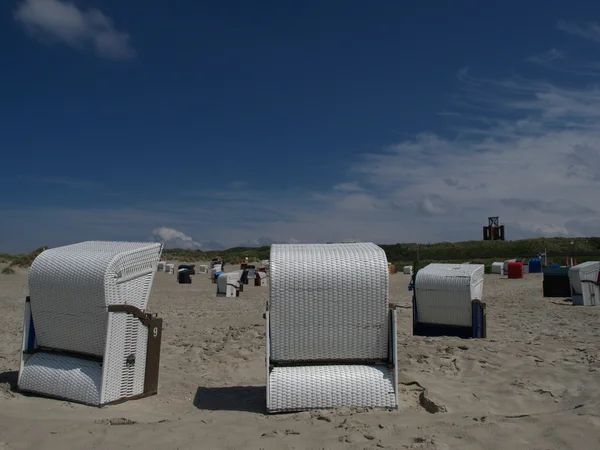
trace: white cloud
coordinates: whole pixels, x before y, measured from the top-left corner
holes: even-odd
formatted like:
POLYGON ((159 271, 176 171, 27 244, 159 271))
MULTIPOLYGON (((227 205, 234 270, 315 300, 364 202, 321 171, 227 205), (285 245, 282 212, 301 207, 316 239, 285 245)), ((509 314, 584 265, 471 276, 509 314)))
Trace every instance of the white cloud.
POLYGON ((279 241, 274 240, 269 237, 259 237, 261 238, 251 239, 247 241, 236 244, 235 247, 258 247, 269 246, 273 244, 284 243, 299 243, 299 241, 293 238, 287 240, 279 241))
POLYGON ((424 213, 432 215, 442 215, 447 212, 446 205, 443 199, 437 195, 433 195, 428 197, 422 198, 419 203, 419 207, 424 213))
MULTIPOLYGON (((354 166, 355 181, 344 185, 371 187, 358 192, 335 185, 330 193, 320 193, 314 197, 325 204, 329 215, 303 213, 303 221, 290 221, 280 231, 302 238, 307 234, 298 229, 312 223, 311 235, 322 238, 329 231, 328 236, 347 235, 383 242, 422 240, 433 241, 463 239, 481 239, 481 228, 488 216, 497 215, 506 226, 508 239, 534 236, 581 235, 599 234, 596 223, 600 223, 600 205, 597 201, 597 193, 600 188, 600 88, 574 79, 567 85, 525 78, 518 75, 495 79, 473 77, 466 69, 458 72, 462 88, 456 98, 455 109, 447 117, 458 120, 453 137, 424 132, 379 151, 364 155, 354 166)), ((562 58, 563 54, 556 51, 546 56, 548 60, 562 58)), ((592 32, 596 26, 581 28, 592 32)))
MULTIPOLYGON (((7 237, 18 232, 37 239, 22 249, 54 244, 61 239, 140 238, 160 225, 169 223, 174 229, 163 237, 179 240, 177 246, 206 244, 210 239, 229 247, 245 242, 258 244, 270 241, 283 242, 319 242, 351 240, 367 240, 379 243, 446 241, 480 239, 488 216, 500 216, 508 239, 557 235, 580 236, 598 235, 600 215, 597 193, 600 189, 600 88, 595 85, 585 85, 579 76, 560 84, 546 80, 532 80, 517 75, 489 79, 472 76, 466 69, 458 73, 460 88, 451 112, 445 116, 457 133, 445 135, 427 131, 357 158, 351 171, 331 174, 331 188, 322 190, 288 190, 257 185, 252 191, 252 199, 239 194, 239 184, 199 192, 183 185, 170 202, 123 205, 121 210, 79 209, 75 210, 47 209, 0 211, 7 237), (202 230, 202 241, 196 241, 178 230, 202 230)), ((0 234, 0 249, 12 248, 14 239, 5 237, 5 248, 0 234)))
POLYGON ((74 189, 97 189, 102 187, 102 184, 92 181, 83 179, 79 179, 68 177, 47 177, 43 178, 35 177, 27 180, 30 182, 34 182, 42 184, 58 185, 69 188, 74 189))
POLYGON ((593 23, 583 24, 579 24, 573 21, 569 22, 562 20, 558 22, 557 26, 559 30, 572 34, 585 39, 591 40, 595 42, 600 43, 600 25, 593 23))
POLYGON ((165 243, 165 247, 170 248, 195 249, 201 249, 202 244, 178 230, 172 228, 162 227, 154 229, 152 233, 153 237, 165 243))
POLYGON ((347 182, 345 183, 341 183, 334 186, 334 190, 345 192, 358 192, 363 191, 363 188, 356 182, 347 182))
POLYGON ((128 59, 135 56, 135 52, 130 43, 130 36, 126 33, 116 29, 112 20, 97 9, 83 11, 74 4, 70 2, 58 0, 24 0, 19 5, 14 14, 15 20, 24 26, 27 32, 38 39, 49 42, 60 42, 82 51, 90 45, 99 56, 112 59, 128 59))
POLYGON ((244 189, 248 187, 248 183, 246 181, 240 180, 235 180, 228 183, 227 183, 226 187, 233 189, 236 189, 240 190, 244 189))
POLYGON ((564 52, 556 49, 552 49, 545 52, 532 56, 527 59, 530 62, 542 65, 548 65, 558 60, 566 58, 564 52))
POLYGON ((532 231, 539 235, 546 236, 556 236, 560 237, 569 235, 567 228, 559 226, 552 224, 540 224, 532 227, 532 231))
POLYGON ((457 138, 448 138, 426 133, 390 147, 383 153, 369 154, 356 170, 371 182, 389 190, 395 183, 402 182, 402 187, 386 195, 398 204, 408 205, 413 201, 419 202, 423 211, 464 222, 467 227, 471 224, 483 224, 487 215, 500 215, 502 220, 518 224, 525 230, 533 230, 542 235, 583 234, 584 230, 571 221, 576 218, 600 218, 600 209, 596 193, 600 187, 600 92, 596 87, 566 88, 545 82, 529 81, 517 76, 502 80, 475 79, 463 71, 460 76, 465 88, 465 104, 489 110, 483 119, 474 124, 463 125, 457 138))

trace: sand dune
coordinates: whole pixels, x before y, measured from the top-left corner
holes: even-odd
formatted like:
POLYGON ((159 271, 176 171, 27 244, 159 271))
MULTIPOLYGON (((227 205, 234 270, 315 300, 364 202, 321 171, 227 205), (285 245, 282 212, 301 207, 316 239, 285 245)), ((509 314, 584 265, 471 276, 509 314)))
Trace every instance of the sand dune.
POLYGON ((203 274, 193 276, 193 285, 178 285, 175 275, 157 274, 148 308, 164 318, 159 395, 103 408, 97 408, 20 394, 15 389, 21 342, 24 298, 27 294, 27 271, 21 269, 14 275, 0 275, 0 449, 125 448, 192 449, 503 449, 600 449, 600 308, 574 306, 562 299, 544 299, 541 295, 541 275, 530 274, 523 280, 508 280, 495 275, 486 275, 484 293, 488 308, 488 340, 411 337, 409 275, 391 275, 391 300, 399 307, 400 410, 395 412, 351 409, 265 416, 264 310, 269 288, 246 286, 238 299, 215 298, 216 286, 203 274))

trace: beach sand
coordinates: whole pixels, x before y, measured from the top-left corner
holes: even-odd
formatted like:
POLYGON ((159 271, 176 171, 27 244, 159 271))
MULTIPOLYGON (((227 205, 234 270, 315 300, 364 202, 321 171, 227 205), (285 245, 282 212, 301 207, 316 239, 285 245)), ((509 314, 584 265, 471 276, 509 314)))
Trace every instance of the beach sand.
POLYGON ((194 275, 192 285, 177 284, 176 275, 157 272, 148 308, 164 319, 158 396, 98 408, 22 394, 15 391, 20 355, 24 302, 27 291, 27 270, 18 269, 16 275, 0 275, 0 449, 95 449, 99 448, 192 449, 479 449, 576 450, 600 448, 600 308, 571 306, 569 300, 542 298, 541 274, 529 274, 522 280, 509 280, 497 275, 485 275, 484 298, 488 306, 488 338, 479 340, 411 337, 411 294, 407 289, 409 275, 391 274, 390 300, 399 305, 399 345, 400 409, 396 411, 359 410, 344 408, 338 410, 275 415, 265 415, 265 346, 263 313, 268 296, 268 287, 245 286, 239 298, 215 298, 216 287, 205 274, 194 275))

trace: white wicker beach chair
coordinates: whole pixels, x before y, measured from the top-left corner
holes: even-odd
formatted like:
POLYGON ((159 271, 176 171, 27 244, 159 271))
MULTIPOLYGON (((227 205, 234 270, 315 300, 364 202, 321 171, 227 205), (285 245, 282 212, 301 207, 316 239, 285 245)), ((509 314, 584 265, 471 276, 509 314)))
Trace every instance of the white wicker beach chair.
POLYGON ((265 272, 257 271, 256 273, 256 277, 254 281, 254 285, 257 286, 267 286, 267 273, 265 272))
POLYGON ((504 269, 505 263, 503 262, 493 262, 491 266, 491 273, 494 274, 504 275, 505 271, 504 269))
POLYGON ((29 296, 26 301, 22 356, 18 384, 19 390, 91 405, 102 405, 157 393, 162 319, 145 312, 162 247, 159 243, 112 242, 90 241, 43 251, 34 261, 29 272, 29 296))
POLYGON ((571 296, 573 305, 586 306, 600 306, 600 289, 598 283, 600 267, 600 262, 596 261, 588 261, 569 268, 568 274, 571 288, 571 296))
POLYGON ((217 279, 217 290, 216 297, 239 297, 240 279, 240 271, 236 271, 234 272, 222 273, 217 279))
POLYGON ((220 272, 222 267, 220 264, 217 264, 212 267, 210 272, 209 277, 213 283, 216 283, 217 276, 216 274, 220 272))
POLYGON ((245 284, 249 284, 251 279, 252 281, 253 279, 252 283, 253 285, 257 276, 256 274, 258 271, 255 265, 247 265, 243 270, 244 273, 242 277, 242 283, 245 284))
POLYGON ((486 328, 485 304, 481 302, 483 291, 484 265, 476 264, 430 264, 424 268, 419 270, 415 277, 413 293, 413 334, 428 336, 453 336, 469 338, 486 338, 486 328))
POLYGON ((166 263, 164 267, 164 269, 165 273, 174 274, 174 264, 172 263, 166 263))
POLYGON ((371 243, 353 243, 349 244, 273 244, 270 253, 270 298, 266 311, 267 411, 271 413, 328 408, 343 406, 397 408, 396 325, 396 311, 389 306, 388 293, 389 284, 386 254, 381 248, 371 243))

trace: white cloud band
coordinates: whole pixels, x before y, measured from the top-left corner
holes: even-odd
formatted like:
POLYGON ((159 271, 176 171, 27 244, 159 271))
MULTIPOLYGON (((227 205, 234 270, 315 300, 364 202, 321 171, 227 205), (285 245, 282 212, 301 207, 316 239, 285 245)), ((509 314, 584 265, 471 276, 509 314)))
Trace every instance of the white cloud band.
POLYGON ((131 44, 129 35, 116 29, 112 20, 97 9, 83 11, 70 2, 58 0, 24 0, 19 5, 14 14, 15 20, 21 24, 33 36, 41 40, 60 42, 74 48, 82 50, 90 45, 99 56, 111 59, 128 59, 135 56, 135 52, 131 44))

